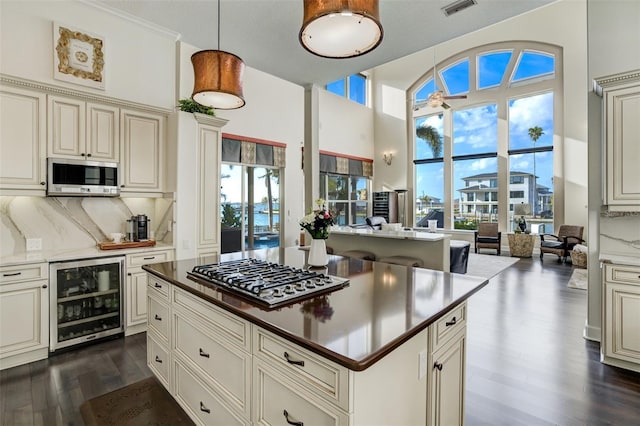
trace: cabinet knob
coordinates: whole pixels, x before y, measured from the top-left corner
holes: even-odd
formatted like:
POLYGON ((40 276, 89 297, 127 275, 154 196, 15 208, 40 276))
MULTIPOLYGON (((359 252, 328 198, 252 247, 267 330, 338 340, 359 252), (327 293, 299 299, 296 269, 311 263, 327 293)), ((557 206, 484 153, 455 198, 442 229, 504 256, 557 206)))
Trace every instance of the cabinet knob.
POLYGON ((45 181, 41 181, 40 184, 41 185, 43 186, 47 184, 46 183, 45 181))
POLYGON ((434 365, 434 368, 440 371, 442 370, 443 366, 443 364, 441 363, 436 362, 434 365))
POLYGON ((126 186, 123 184, 119 186, 122 188, 123 188, 126 186))
POLYGON ((87 157, 91 157, 92 155, 93 154, 89 153, 88 152, 87 157))
POLYGON ((46 284, 42 286, 43 289, 47 289, 48 287, 46 284))
POLYGON ((127 273, 128 276, 132 276, 132 273, 127 273))
POLYGON ((85 153, 81 153, 81 156, 85 156, 86 154, 85 153))
POLYGON ((304 422, 292 421, 289 419, 289 414, 286 409, 283 412, 284 417, 288 424, 295 426, 303 426, 304 422))

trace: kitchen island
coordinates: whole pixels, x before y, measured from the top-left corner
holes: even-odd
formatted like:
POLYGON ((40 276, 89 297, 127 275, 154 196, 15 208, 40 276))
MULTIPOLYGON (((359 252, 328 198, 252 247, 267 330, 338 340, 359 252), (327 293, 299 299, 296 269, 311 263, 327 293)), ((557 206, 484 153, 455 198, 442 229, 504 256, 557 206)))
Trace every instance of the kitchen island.
POLYGON ((451 236, 446 234, 407 230, 394 231, 352 228, 348 227, 333 227, 326 244, 332 248, 335 254, 353 250, 363 250, 373 253, 377 259, 388 256, 403 256, 416 258, 422 261, 425 268, 443 271, 450 271, 450 240, 451 236))
MULTIPOLYGON (((187 275, 200 261, 184 260, 144 266, 148 274, 148 364, 156 376, 197 424, 251 424, 266 423, 360 425, 387 424, 461 424, 463 420, 465 346, 466 342, 466 299, 488 283, 484 278, 335 256, 331 256, 325 274, 349 279, 349 286, 275 309, 264 308, 217 286, 187 275)), ((213 262, 249 257, 304 268, 304 253, 296 248, 262 250, 224 255, 213 262)))

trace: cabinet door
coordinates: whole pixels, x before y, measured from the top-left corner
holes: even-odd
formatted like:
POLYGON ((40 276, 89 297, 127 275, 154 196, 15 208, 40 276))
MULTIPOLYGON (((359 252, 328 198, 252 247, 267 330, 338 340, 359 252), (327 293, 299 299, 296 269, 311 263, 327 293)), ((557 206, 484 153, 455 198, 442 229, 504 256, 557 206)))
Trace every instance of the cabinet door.
POLYGON ((126 304, 127 310, 127 316, 126 320, 127 326, 138 325, 136 324, 146 323, 147 319, 147 273, 141 269, 137 271, 127 273, 127 297, 128 299, 126 304))
POLYGON ((48 346, 48 326, 49 322, 48 311, 48 290, 47 281, 32 281, 23 283, 0 285, 0 358, 48 346))
POLYGON ((44 94, 14 88, 0 87, 0 189, 30 189, 45 190, 46 162, 46 98, 44 94))
POLYGON ((119 161, 119 109, 117 108, 99 104, 87 103, 87 146, 88 156, 96 159, 114 161, 119 161))
POLYGON ((214 246, 219 245, 219 202, 220 198, 219 191, 220 186, 219 181, 220 170, 219 166, 220 150, 220 132, 219 128, 199 125, 199 178, 198 183, 199 187, 198 208, 199 216, 198 220, 199 228, 199 247, 214 246))
POLYGON ((460 425, 464 424, 465 356, 466 333, 461 333, 442 349, 433 353, 432 373, 430 379, 428 413, 428 425, 460 425))
POLYGON ((121 110, 120 122, 121 126, 121 163, 122 167, 121 172, 122 192, 163 192, 163 180, 164 134, 165 120, 164 116, 125 110, 121 110))
POLYGON ((86 103, 82 101, 67 98, 52 96, 48 96, 48 148, 49 156, 75 158, 87 156, 86 142, 85 138, 86 132, 86 103))
POLYGON ((640 210, 640 170, 637 166, 638 158, 640 158, 640 146, 638 142, 640 135, 640 85, 614 90, 606 93, 606 141, 607 145, 606 184, 606 202, 611 210, 640 210), (631 209, 624 206, 635 206, 631 209))
POLYGON ((640 363, 640 286, 634 285, 605 283, 605 299, 604 303, 605 309, 605 337, 604 348, 605 356, 636 363, 640 363))

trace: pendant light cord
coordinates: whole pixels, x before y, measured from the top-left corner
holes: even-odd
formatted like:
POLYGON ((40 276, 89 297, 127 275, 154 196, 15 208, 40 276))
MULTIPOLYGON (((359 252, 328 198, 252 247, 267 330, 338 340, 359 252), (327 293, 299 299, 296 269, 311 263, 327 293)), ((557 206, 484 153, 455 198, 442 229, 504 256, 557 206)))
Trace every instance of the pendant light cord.
POLYGON ((218 17, 217 15, 218 21, 218 29, 217 27, 218 33, 217 41, 218 47, 218 52, 220 49, 220 32, 221 34, 220 27, 220 4, 221 0, 218 0, 218 17))

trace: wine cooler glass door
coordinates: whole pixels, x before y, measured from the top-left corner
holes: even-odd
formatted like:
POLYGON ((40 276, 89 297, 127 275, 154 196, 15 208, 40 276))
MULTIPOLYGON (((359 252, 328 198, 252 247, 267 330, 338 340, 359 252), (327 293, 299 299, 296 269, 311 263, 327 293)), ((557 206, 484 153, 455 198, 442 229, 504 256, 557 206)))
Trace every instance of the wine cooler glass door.
POLYGON ((50 349, 51 351, 90 341, 123 332, 122 286, 124 275, 124 257, 110 257, 70 262, 50 263, 50 276, 52 285, 50 310, 51 318, 50 349))

